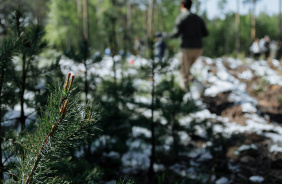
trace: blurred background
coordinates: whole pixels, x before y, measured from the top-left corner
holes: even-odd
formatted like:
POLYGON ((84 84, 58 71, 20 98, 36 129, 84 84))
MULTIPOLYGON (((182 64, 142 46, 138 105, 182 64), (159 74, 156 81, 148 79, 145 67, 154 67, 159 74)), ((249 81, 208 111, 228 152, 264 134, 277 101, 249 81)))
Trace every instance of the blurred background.
POLYGON ((23 149, 19 144, 24 140, 28 142, 35 124, 40 124, 41 107, 44 111, 51 92, 50 86, 63 84, 68 73, 76 76, 74 82, 75 92, 79 93, 78 105, 89 103, 99 109, 100 119, 94 127, 94 133, 85 131, 85 137, 80 146, 68 149, 66 156, 62 157, 58 156, 58 160, 51 168, 59 172, 46 175, 51 180, 56 176, 71 183, 132 184, 232 184, 253 183, 282 184, 282 127, 282 77, 281 72, 282 0, 193 0, 191 12, 201 16, 206 25, 210 35, 203 40, 204 46, 203 55, 197 60, 191 71, 197 80, 192 82, 190 91, 184 91, 179 85, 180 78, 178 54, 180 50, 180 40, 164 40, 166 47, 165 53, 160 59, 157 48, 162 33, 170 33, 175 25, 175 20, 180 12, 181 0, 0 0, 0 63, 1 149, 0 178, 6 183, 18 183, 20 177, 15 175, 18 171, 20 161, 24 160, 23 149), (263 40, 267 35, 270 46, 270 57, 265 58, 263 53, 255 57, 251 46, 257 40, 263 40), (10 50, 17 47, 10 57, 4 57, 10 50), (20 37, 23 41, 18 43, 20 37))
MULTIPOLYGON (((117 43, 118 49, 134 53, 134 42, 138 39, 144 42, 149 36, 155 32, 171 32, 174 26, 175 20, 180 11, 180 1, 176 1, 156 0, 152 1, 147 0, 132 0, 124 1, 120 0, 112 1, 109 0, 103 1, 96 0, 84 2, 83 0, 73 1, 54 1, 50 0, 44 1, 7 1, 3 0, 1 3, 1 10, 0 33, 2 39, 7 33, 10 13, 17 7, 27 11, 29 21, 46 26, 46 38, 53 47, 59 50, 68 49, 72 46, 76 46, 81 38, 82 32, 91 44, 92 52, 98 51, 103 52, 105 48, 110 47, 111 32, 116 31, 115 35, 117 43), (149 13, 151 8, 153 13, 149 13)), ((249 54, 249 48, 255 38, 261 38, 268 34, 271 40, 281 39, 281 2, 277 0, 268 1, 264 0, 234 0, 230 1, 224 0, 195 0, 191 11, 201 16, 205 21, 211 36, 205 40, 205 51, 204 55, 210 57, 218 57, 224 55, 249 54), (219 37, 223 39, 216 39, 219 37)), ((178 50, 179 44, 175 43, 168 44, 178 50)))

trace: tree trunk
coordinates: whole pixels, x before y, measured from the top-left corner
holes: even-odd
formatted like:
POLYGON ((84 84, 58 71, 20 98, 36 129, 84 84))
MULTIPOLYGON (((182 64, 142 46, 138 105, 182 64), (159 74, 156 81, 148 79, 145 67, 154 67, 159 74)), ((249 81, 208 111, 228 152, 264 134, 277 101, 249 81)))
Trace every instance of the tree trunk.
POLYGON ((81 38, 83 34, 83 29, 82 29, 83 27, 82 22, 83 24, 82 15, 82 0, 77 0, 77 9, 78 23, 78 31, 79 35, 78 35, 79 37, 77 38, 81 38))
POLYGON ((109 38, 110 38, 111 50, 112 54, 113 64, 114 80, 114 89, 116 89, 117 85, 117 79, 116 68, 116 64, 117 64, 114 58, 114 57, 117 53, 118 47, 117 43, 116 28, 116 20, 118 20, 114 17, 113 16, 111 20, 112 24, 111 22, 112 27, 112 31, 110 32, 112 32, 109 38))
POLYGON ((39 24, 39 25, 42 23, 41 20, 42 22, 41 17, 41 0, 36 0, 36 12, 37 24, 39 24))
MULTIPOLYGON (((128 46, 127 44, 127 49, 130 48, 131 48, 132 42, 131 43, 132 37, 132 13, 131 0, 128 0, 127 5, 127 34, 126 38, 128 39, 127 42, 128 46)), ((125 51, 126 53, 126 50, 125 51)))
POLYGON ((240 53, 240 0, 237 0, 237 6, 236 21, 236 31, 237 29, 236 34, 236 46, 237 58, 239 53, 240 53))
POLYGON ((253 0, 253 5, 252 14, 251 29, 251 37, 252 41, 254 41, 256 37, 256 27, 255 29, 256 25, 255 11, 256 5, 256 0, 253 0))
POLYGON ((147 33, 148 37, 151 38, 153 37, 153 23, 154 7, 154 0, 150 0, 149 9, 148 8, 148 13, 147 26, 148 24, 147 33))
POLYGON ((172 130, 171 134, 172 132, 173 142, 173 148, 174 156, 177 157, 178 155, 178 139, 177 135, 178 136, 177 134, 176 121, 175 122, 176 117, 175 112, 172 112, 171 119, 172 117, 172 130))
POLYGON ((281 10, 282 0, 279 0, 279 16, 278 21, 279 19, 278 32, 278 37, 277 35, 278 40, 281 40, 281 23, 282 25, 281 20, 281 13, 282 15, 281 10))
POLYGON ((154 115, 154 111, 155 105, 154 107, 155 91, 155 62, 153 59, 153 65, 151 73, 152 77, 152 82, 151 101, 151 149, 150 164, 149 168, 148 175, 152 182, 152 180, 154 175, 154 171, 153 166, 155 162, 155 149, 156 145, 155 140, 155 128, 154 115))
POLYGON ((25 128, 25 118, 26 120, 24 113, 24 96, 26 85, 26 56, 24 53, 22 59, 23 59, 22 70, 22 78, 21 85, 20 98, 21 113, 20 117, 21 129, 24 130, 25 128))
POLYGON ((1 157, 0 166, 0 181, 4 182, 4 165, 2 161, 2 143, 3 139, 2 128, 2 101, 1 97, 3 85, 4 75, 4 71, 5 73, 4 68, 1 72, 0 85, 0 159, 1 157))
POLYGON ((88 100, 87 96, 88 98, 88 90, 89 92, 88 87, 88 83, 87 76, 88 74, 86 61, 84 61, 85 70, 84 75, 84 84, 85 88, 84 91, 85 89, 85 93, 86 99, 85 97, 86 100, 86 104, 88 100))
POLYGON ((83 0, 83 26, 84 28, 83 33, 84 39, 88 41, 89 37, 89 29, 88 14, 88 0, 83 0))

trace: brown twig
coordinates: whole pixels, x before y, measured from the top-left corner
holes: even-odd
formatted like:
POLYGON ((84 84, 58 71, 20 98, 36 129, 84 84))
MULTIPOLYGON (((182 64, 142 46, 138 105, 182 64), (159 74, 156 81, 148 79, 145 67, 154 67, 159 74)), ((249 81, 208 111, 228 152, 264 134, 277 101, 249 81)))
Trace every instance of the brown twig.
POLYGON ((56 127, 60 124, 62 120, 60 120, 60 121, 56 123, 56 124, 52 126, 50 133, 48 134, 47 135, 43 141, 40 147, 39 151, 37 155, 36 160, 32 168, 30 173, 28 175, 26 179, 25 184, 27 184, 31 181, 30 180, 34 174, 35 171, 41 159, 42 154, 44 146, 48 143, 48 141, 49 137, 50 137, 54 134, 56 127))

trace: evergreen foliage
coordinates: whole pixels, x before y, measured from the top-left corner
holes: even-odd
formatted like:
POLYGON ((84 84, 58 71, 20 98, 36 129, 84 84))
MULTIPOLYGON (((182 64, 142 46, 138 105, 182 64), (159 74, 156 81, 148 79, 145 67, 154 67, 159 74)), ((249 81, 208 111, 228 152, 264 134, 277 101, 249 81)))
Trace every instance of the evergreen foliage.
MULTIPOLYGON (((19 39, 17 43, 18 50, 16 60, 15 58, 15 63, 21 66, 21 69, 17 69, 16 72, 11 73, 10 79, 14 79, 14 87, 19 88, 18 96, 20 100, 21 112, 20 118, 19 119, 23 130, 25 127, 25 122, 28 117, 25 113, 24 106, 25 104, 29 107, 36 107, 36 102, 31 102, 25 98, 25 94, 27 91, 31 91, 35 93, 36 89, 34 88, 39 82, 43 75, 57 68, 59 63, 60 55, 55 61, 48 65, 43 67, 39 67, 40 58, 39 54, 47 47, 47 41, 43 38, 45 34, 44 27, 40 25, 36 25, 29 22, 26 13, 21 10, 15 10, 11 17, 10 23, 11 33, 8 33, 13 37, 19 39)), ((40 105, 44 105, 43 101, 40 105)))
MULTIPOLYGON (((13 84, 15 79, 13 74, 15 73, 14 66, 13 62, 12 61, 14 55, 18 50, 18 44, 19 40, 17 40, 10 38, 6 38, 3 42, 0 49, 0 70, 1 74, 0 79, 0 146, 1 144, 0 153, 0 158, 5 158, 5 160, 9 158, 5 154, 6 148, 2 147, 3 140, 7 135, 8 131, 3 131, 2 124, 3 117, 6 112, 15 105, 17 101, 16 98, 14 84, 13 84)), ((1 182, 4 178, 4 163, 3 159, 1 159, 0 166, 0 180, 1 182)))
POLYGON ((64 87, 57 87, 51 88, 52 92, 48 99, 46 107, 42 109, 37 123, 31 132, 26 132, 22 137, 17 139, 16 142, 22 146, 22 151, 20 151, 19 164, 16 170, 9 171, 12 176, 13 174, 13 181, 17 181, 23 183, 56 183, 60 180, 61 183, 64 179, 60 177, 60 172, 56 172, 55 163, 67 155, 69 155, 69 148, 78 147, 85 139, 85 132, 90 132, 92 135, 95 131, 95 124, 99 118, 99 113, 97 106, 91 107, 87 105, 83 108, 79 103, 79 94, 73 95, 72 85, 74 77, 73 75, 70 81, 70 74, 69 74, 65 83, 64 87))
MULTIPOLYGON (((35 14, 40 14, 40 8, 18 1, 6 1, 0 0, 0 4, 10 4, 19 3, 33 8, 31 13, 26 14, 18 10, 11 14, 3 16, 0 11, 0 34, 7 35, 9 31, 13 31, 12 37, 2 40, 0 51, 0 121, 0 159, 0 182, 12 183, 99 183, 111 181, 118 184, 149 183, 157 184, 196 183, 214 183, 216 178, 231 174, 227 153, 245 142, 242 133, 228 138, 214 131, 214 126, 224 126, 221 122, 210 119, 194 119, 192 115, 201 109, 179 86, 175 73, 176 67, 171 70, 172 59, 178 50, 177 41, 167 41, 170 54, 163 60, 159 60, 154 54, 154 40, 145 35, 148 19, 154 23, 154 30, 168 32, 173 28, 175 18, 179 12, 179 2, 171 2, 171 0, 151 1, 155 2, 153 18, 147 15, 149 1, 126 1, 122 0, 84 1, 89 10, 89 36, 87 40, 81 38, 82 12, 81 0, 74 1, 64 0, 50 0, 40 4, 49 3, 50 12, 47 25, 47 36, 42 25, 33 25, 36 21, 35 14), (76 64, 84 64, 85 71, 74 82, 69 73, 64 86, 56 85, 48 90, 36 90, 34 86, 45 76, 45 82, 49 84, 63 78, 59 62, 62 57, 58 56, 54 64, 38 68, 41 63, 52 60, 41 55, 47 47, 46 37, 57 49, 65 50, 64 55, 76 64), (131 65, 127 65, 127 53, 133 50, 133 40, 134 36, 146 41, 146 65, 134 65, 134 59, 131 65), (11 126, 3 118, 5 113, 13 110, 20 96, 22 132, 11 126), (24 104, 34 109, 38 118, 30 124, 25 123, 28 115, 24 112, 24 104), (89 69, 92 67, 109 67, 98 63, 102 60, 112 66, 112 70, 107 69, 107 75, 89 69), (96 50, 102 51, 106 48, 112 49, 110 56, 90 56, 96 50), (99 106, 89 107, 92 99, 99 101, 99 106), (35 98, 25 99, 26 93, 30 91, 35 98), (121 179, 125 174, 135 179, 121 179), (98 120, 103 131, 98 131, 98 120), (84 93, 74 94, 77 90, 84 93), (48 73, 56 69, 56 73, 48 73), (75 90, 70 86, 77 86, 75 90), (7 17, 12 18, 11 22, 7 17)), ((200 12, 200 0, 195 0, 196 12, 202 14, 209 29, 210 35, 205 41, 204 55, 213 57, 231 54, 235 51, 235 39, 238 33, 233 13, 223 11, 226 0, 220 0, 220 6, 226 19, 216 18, 209 20, 206 12, 200 12)), ((276 15, 259 14, 256 26, 258 38, 268 34, 272 39, 276 37, 276 30, 279 26, 276 15)), ((251 28, 251 15, 240 15, 241 27, 241 49, 246 55, 249 51, 251 28)), ((238 180, 248 182, 248 178, 238 180)), ((141 56, 134 56, 137 61, 141 56)))

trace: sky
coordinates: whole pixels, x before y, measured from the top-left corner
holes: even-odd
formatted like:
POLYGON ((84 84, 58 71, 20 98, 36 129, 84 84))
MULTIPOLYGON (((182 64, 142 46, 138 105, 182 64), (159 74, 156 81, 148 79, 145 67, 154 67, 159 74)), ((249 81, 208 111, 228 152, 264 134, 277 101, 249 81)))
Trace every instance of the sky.
MULTIPOLYGON (((257 15, 262 12, 265 12, 270 15, 277 14, 279 13, 279 0, 261 0, 257 2, 256 11, 256 15, 257 15)), ((202 0, 202 10, 205 8, 207 8, 208 18, 220 17, 222 13, 222 12, 218 7, 218 0, 202 0)), ((233 12, 237 11, 237 0, 227 0, 226 10, 225 8, 224 12, 229 12, 229 11, 233 12)), ((243 0, 240 0, 241 4, 240 5, 240 14, 247 14, 252 6, 252 4, 242 4, 243 0)))

